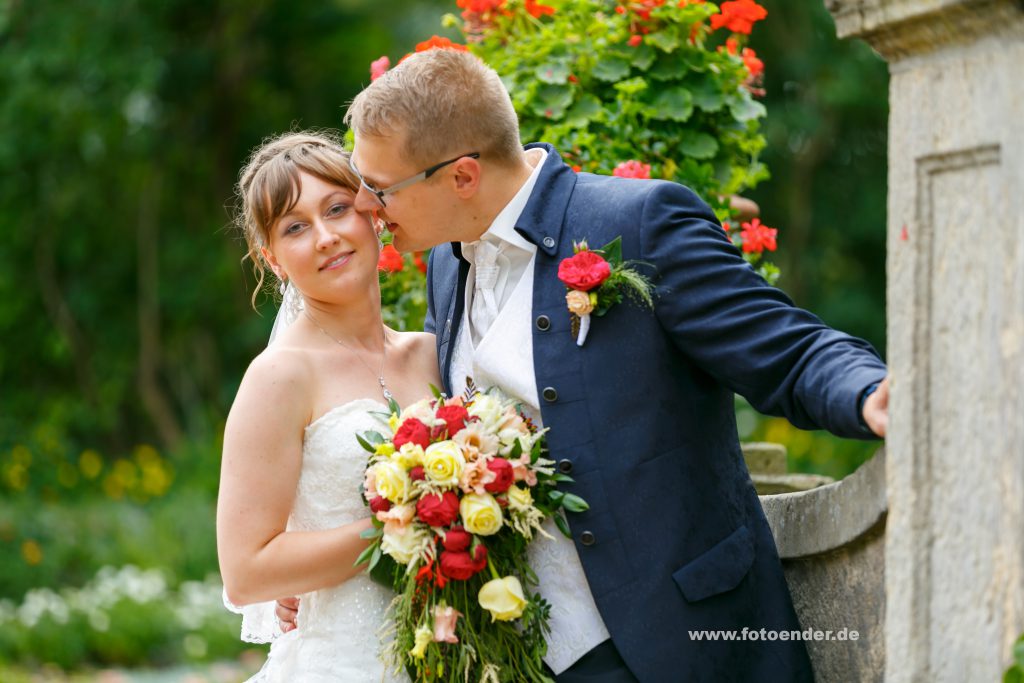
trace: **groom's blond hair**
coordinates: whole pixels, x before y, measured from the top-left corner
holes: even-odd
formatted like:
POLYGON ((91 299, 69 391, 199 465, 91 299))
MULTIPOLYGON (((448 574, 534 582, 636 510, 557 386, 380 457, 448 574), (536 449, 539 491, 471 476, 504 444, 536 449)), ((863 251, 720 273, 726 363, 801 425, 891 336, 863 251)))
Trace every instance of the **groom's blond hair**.
POLYGON ((374 81, 352 101, 344 121, 358 136, 385 137, 397 134, 404 135, 403 152, 415 165, 428 166, 458 155, 478 152, 483 159, 510 166, 523 156, 517 117, 507 90, 498 75, 475 56, 465 51, 435 48, 411 55, 374 81))

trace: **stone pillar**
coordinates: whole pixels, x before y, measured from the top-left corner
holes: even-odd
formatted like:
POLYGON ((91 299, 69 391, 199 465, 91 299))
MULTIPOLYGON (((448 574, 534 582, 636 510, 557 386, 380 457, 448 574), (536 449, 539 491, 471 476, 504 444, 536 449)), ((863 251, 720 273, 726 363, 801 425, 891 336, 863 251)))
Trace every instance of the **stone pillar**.
POLYGON ((1020 68, 1024 61, 1024 3, 1019 0, 824 0, 834 16, 840 37, 862 37, 890 62, 888 241, 888 359, 893 380, 886 475, 889 500, 886 536, 886 682, 998 681, 1009 662, 1012 642, 1024 629, 1024 87, 1020 68))

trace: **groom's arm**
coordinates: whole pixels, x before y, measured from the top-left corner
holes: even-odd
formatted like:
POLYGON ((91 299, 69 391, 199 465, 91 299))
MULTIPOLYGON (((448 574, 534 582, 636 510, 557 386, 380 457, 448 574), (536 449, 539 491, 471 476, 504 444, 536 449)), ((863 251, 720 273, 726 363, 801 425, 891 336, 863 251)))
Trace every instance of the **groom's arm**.
POLYGON ((674 183, 660 182, 648 193, 641 216, 641 259, 656 267, 656 316, 681 352, 731 390, 747 398, 756 409, 769 414, 784 415, 795 425, 804 429, 825 428, 843 437, 870 438, 876 425, 864 426, 862 408, 875 419, 881 397, 870 396, 864 406, 859 403, 866 390, 886 377, 886 368, 870 344, 830 328, 814 315, 796 307, 788 297, 758 276, 725 234, 710 208, 688 189, 674 183))

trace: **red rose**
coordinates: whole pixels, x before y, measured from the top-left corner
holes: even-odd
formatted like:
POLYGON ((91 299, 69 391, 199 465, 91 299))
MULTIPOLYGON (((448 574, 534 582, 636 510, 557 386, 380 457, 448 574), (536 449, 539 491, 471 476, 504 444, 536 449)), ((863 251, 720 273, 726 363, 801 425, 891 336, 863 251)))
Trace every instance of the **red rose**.
POLYGON ((444 548, 449 551, 455 552, 459 552, 467 550, 472 540, 472 535, 460 526, 454 526, 446 532, 443 542, 444 548))
POLYGON ((465 427, 469 417, 468 411, 462 405, 446 405, 436 410, 436 417, 445 421, 447 426, 448 437, 451 438, 465 427))
POLYGON ((487 566, 487 549, 482 545, 478 545, 475 552, 476 558, 471 557, 469 551, 454 552, 445 550, 440 553, 440 568, 446 577, 457 580, 467 580, 487 566))
POLYGON ((496 457, 487 462, 487 467, 495 476, 494 480, 484 485, 485 490, 491 493, 502 493, 508 490, 514 481, 514 471, 512 466, 507 459, 496 457))
POLYGON ((453 522, 458 517, 460 501, 454 492, 448 491, 441 494, 426 494, 417 501, 416 508, 417 514, 422 521, 433 527, 443 527, 453 522))
POLYGON ((391 507, 391 502, 381 496, 377 496, 368 503, 370 508, 374 513, 381 512, 387 512, 391 507))
POLYGON ((393 444, 396 450, 398 450, 407 443, 412 443, 417 444, 426 449, 430 444, 430 431, 425 424, 415 418, 407 418, 401 425, 393 440, 393 444))
POLYGON ((583 291, 588 291, 600 285, 610 276, 611 270, 610 264, 597 253, 590 251, 581 251, 572 257, 564 259, 560 263, 558 271, 558 278, 570 288, 583 291))
POLYGON ((413 481, 425 480, 425 469, 421 466, 416 466, 409 470, 409 478, 413 481))

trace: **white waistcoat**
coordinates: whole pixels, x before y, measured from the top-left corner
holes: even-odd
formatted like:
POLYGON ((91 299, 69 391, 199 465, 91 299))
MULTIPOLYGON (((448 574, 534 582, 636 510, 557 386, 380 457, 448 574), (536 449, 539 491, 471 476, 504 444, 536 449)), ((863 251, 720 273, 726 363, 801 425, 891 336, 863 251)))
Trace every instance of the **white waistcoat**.
MULTIPOLYGON (((468 375, 479 389, 496 386, 523 403, 526 410, 538 425, 542 426, 533 360, 531 319, 535 254, 510 297, 501 308, 495 321, 474 350, 469 331, 468 304, 454 345, 450 379, 453 395, 462 394, 468 375)), ((593 600, 575 545, 549 521, 543 527, 555 540, 537 536, 528 549, 529 560, 539 579, 539 591, 551 606, 549 646, 545 661, 556 675, 561 673, 588 651, 610 637, 593 600)))

